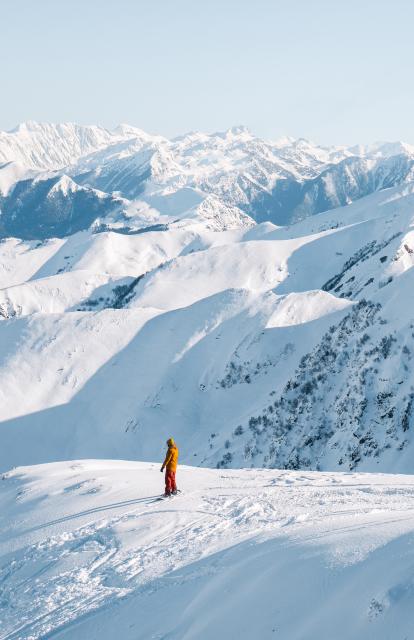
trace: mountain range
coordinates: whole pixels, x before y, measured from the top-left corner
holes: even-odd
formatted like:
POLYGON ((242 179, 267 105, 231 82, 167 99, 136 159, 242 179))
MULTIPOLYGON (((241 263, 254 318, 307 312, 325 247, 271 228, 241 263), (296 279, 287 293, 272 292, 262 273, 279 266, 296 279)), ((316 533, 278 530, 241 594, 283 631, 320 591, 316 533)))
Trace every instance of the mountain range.
POLYGON ((26 239, 61 237, 90 228, 100 228, 104 225, 129 232, 159 223, 172 224, 184 218, 200 217, 208 220, 211 227, 219 230, 268 221, 278 225, 290 224, 335 207, 342 206, 381 189, 409 182, 413 179, 414 147, 404 143, 378 143, 370 146, 338 147, 322 147, 301 139, 284 138, 273 143, 253 136, 245 127, 236 127, 215 134, 191 133, 169 140, 123 124, 112 131, 100 127, 69 124, 56 125, 28 122, 18 126, 13 132, 0 132, 0 238, 13 235, 26 239))
POLYGON ((321 147, 302 139, 260 140, 242 126, 214 134, 191 133, 169 140, 123 124, 112 131, 96 126, 38 124, 30 121, 0 136, 0 428, 2 443, 0 467, 88 457, 159 459, 163 441, 173 433, 181 445, 183 462, 200 466, 413 472, 414 384, 413 380, 414 322, 411 298, 414 257, 414 147, 404 143, 381 143, 351 147, 321 147))

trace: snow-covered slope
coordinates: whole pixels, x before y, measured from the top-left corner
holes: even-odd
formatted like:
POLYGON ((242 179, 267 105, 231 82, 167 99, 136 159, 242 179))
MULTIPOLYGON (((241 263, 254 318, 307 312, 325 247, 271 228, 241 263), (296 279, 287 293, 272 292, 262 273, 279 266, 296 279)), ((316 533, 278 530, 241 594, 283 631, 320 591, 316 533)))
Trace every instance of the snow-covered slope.
POLYGON ((4 163, 0 169, 0 230, 4 236, 16 235, 27 240, 6 237, 0 244, 0 431, 5 446, 0 452, 0 467, 84 456, 132 455, 145 460, 153 460, 159 441, 172 431, 186 444, 183 454, 185 462, 223 467, 248 465, 321 469, 355 468, 412 471, 413 388, 410 294, 414 251, 413 149, 409 145, 384 143, 355 149, 319 147, 303 140, 262 141, 241 126, 213 134, 192 133, 170 140, 123 125, 111 133, 100 128, 28 123, 0 139, 4 163), (253 221, 268 217, 303 220, 288 226, 253 221), (47 151, 54 144, 60 157, 47 151), (297 199, 290 200, 294 183, 297 199), (331 207, 356 199, 345 207, 331 207), (22 438, 29 446, 18 447, 22 438))
POLYGON ((34 173, 18 162, 14 161, 10 161, 2 164, 0 162, 0 198, 7 197, 15 184, 33 173, 34 173))
POLYGON ((22 283, 31 278, 57 252, 64 242, 59 240, 35 241, 26 242, 20 241, 14 238, 10 238, 0 241, 0 289, 22 283))
POLYGON ((206 220, 189 219, 161 230, 133 234, 81 232, 63 240, 32 244, 9 240, 0 245, 4 287, 0 292, 0 398, 1 466, 83 457, 132 456, 149 461, 156 456, 160 442, 173 432, 183 444, 183 460, 188 463, 222 467, 265 466, 302 468, 412 471, 413 384, 410 291, 412 284, 414 198, 411 184, 375 193, 346 207, 315 216, 293 226, 280 228, 269 223, 225 231, 213 231, 206 220), (10 287, 5 285, 11 272, 16 273, 10 287))
POLYGON ((414 515, 413 506, 414 480, 406 476, 254 470, 218 471, 181 467, 177 478, 183 493, 169 501, 156 501, 162 481, 158 464, 84 460, 18 469, 4 475, 0 485, 0 578, 1 582, 0 637, 6 640, 24 640, 57 637, 67 640, 94 640, 168 638, 175 640, 210 640, 214 638, 269 639, 383 640, 411 637, 413 595, 412 582, 414 515))
POLYGON ((121 212, 127 203, 119 197, 101 192, 95 189, 78 185, 69 177, 65 175, 48 177, 39 177, 23 180, 16 183, 8 196, 0 199, 1 214, 0 219, 0 237, 19 237, 25 239, 43 239, 53 237, 63 237, 89 227, 100 219, 115 213, 121 212))

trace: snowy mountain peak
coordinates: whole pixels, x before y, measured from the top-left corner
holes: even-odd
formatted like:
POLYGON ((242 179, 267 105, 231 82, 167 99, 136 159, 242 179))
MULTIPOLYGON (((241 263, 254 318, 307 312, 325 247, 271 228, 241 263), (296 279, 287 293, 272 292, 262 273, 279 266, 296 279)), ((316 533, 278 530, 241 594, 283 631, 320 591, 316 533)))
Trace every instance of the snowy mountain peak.
POLYGON ((49 191, 49 196, 53 196, 54 194, 59 193, 63 196, 67 196, 71 193, 84 189, 77 184, 67 175, 63 174, 54 184, 52 188, 49 191))
POLYGON ((14 134, 19 134, 30 131, 34 129, 39 125, 36 121, 29 121, 31 120, 19 123, 13 128, 7 132, 5 133, 14 134))
POLYGON ((217 137, 229 140, 237 139, 242 140, 246 140, 254 137, 250 131, 246 126, 242 125, 238 125, 229 128, 224 131, 217 132, 212 134, 212 137, 217 137))
POLYGON ((288 136, 282 136, 278 138, 277 138, 275 142, 275 146, 278 147, 283 147, 290 146, 294 144, 296 140, 294 137, 288 136))
POLYGON ((112 133, 119 137, 121 141, 135 140, 139 141, 143 143, 150 144, 160 142, 166 143, 169 141, 164 136, 158 135, 150 134, 141 129, 137 127, 122 123, 118 125, 113 129, 112 133))
POLYGON ((414 146, 401 141, 391 142, 379 141, 371 144, 361 145, 356 145, 349 148, 349 151, 355 155, 363 157, 380 158, 388 158, 402 154, 405 154, 410 156, 414 156, 414 146))
POLYGON ((72 123, 52 124, 29 121, 21 124, 11 132, 0 132, 0 162, 6 162, 11 160, 20 162, 33 170, 49 170, 60 169, 77 161, 83 156, 109 145, 122 139, 122 137, 102 127, 91 125, 85 126, 72 123))
POLYGON ((126 123, 121 123, 114 128, 113 132, 122 136, 141 137, 145 137, 149 135, 143 130, 137 127, 135 127, 126 123))
POLYGON ((229 133, 235 136, 239 136, 241 135, 248 136, 252 136, 251 132, 247 126, 243 125, 238 125, 232 127, 228 129, 228 133, 229 133))

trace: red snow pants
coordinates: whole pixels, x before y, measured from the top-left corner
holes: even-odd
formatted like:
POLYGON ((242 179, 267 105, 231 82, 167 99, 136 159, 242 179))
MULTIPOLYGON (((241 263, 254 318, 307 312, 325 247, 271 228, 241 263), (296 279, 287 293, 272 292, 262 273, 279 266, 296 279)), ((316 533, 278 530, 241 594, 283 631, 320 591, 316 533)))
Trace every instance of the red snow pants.
POLYGON ((177 487, 176 488, 175 471, 170 470, 166 469, 165 474, 165 493, 169 495, 172 491, 176 491, 177 487))

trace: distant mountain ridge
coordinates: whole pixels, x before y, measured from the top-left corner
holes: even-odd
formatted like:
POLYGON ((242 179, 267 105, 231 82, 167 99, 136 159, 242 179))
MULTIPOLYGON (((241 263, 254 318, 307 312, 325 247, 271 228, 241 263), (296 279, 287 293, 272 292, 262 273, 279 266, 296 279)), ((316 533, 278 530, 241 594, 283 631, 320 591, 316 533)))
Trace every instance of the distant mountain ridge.
POLYGON ((33 238, 63 237, 73 232, 110 223, 112 228, 137 229, 147 226, 148 218, 141 215, 143 209, 151 209, 151 223, 169 224, 179 219, 203 215, 203 207, 194 213, 192 202, 210 197, 209 212, 216 229, 268 221, 281 225, 290 224, 326 210, 347 204, 378 190, 412 181, 414 173, 414 147, 403 142, 343 147, 323 147, 302 139, 285 138, 275 142, 260 139, 241 126, 211 134, 192 132, 170 140, 124 124, 111 131, 95 125, 86 126, 69 123, 48 124, 26 122, 10 132, 0 132, 0 237, 15 236, 28 239, 33 238), (71 188, 54 199, 47 198, 49 181, 67 175, 80 189, 71 188), (24 203, 29 201, 32 213, 30 221, 24 203), (212 213, 212 201, 216 203, 218 212, 212 213), (171 211, 172 199, 176 203, 171 211))

